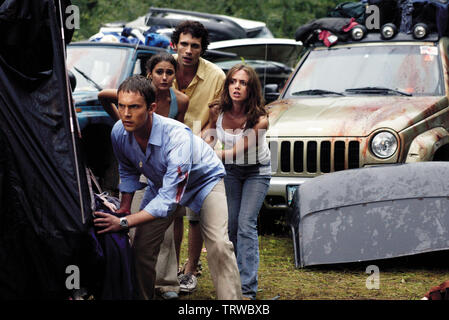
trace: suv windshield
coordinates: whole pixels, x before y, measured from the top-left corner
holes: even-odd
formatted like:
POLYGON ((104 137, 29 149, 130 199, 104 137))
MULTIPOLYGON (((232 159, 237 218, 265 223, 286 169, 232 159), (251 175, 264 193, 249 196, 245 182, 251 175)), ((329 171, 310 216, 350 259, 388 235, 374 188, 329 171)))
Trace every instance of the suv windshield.
POLYGON ((97 91, 98 87, 105 88, 117 88, 123 71, 123 66, 129 54, 129 50, 122 48, 114 48, 110 47, 104 48, 84 46, 69 46, 67 50, 67 67, 75 75, 77 82, 75 92, 80 91, 97 91))
POLYGON ((286 93, 287 97, 305 95, 310 96, 312 92, 318 92, 317 97, 325 92, 342 93, 346 95, 367 94, 382 94, 431 95, 443 95, 444 89, 439 63, 439 55, 437 46, 411 45, 379 45, 359 46, 312 50, 295 76, 286 93))

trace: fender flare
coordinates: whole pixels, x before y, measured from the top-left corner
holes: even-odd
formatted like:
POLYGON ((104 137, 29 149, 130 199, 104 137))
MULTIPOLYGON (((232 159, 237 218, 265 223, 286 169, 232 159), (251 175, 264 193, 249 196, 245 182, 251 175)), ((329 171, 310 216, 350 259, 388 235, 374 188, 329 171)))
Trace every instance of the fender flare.
POLYGON ((416 136, 412 142, 409 148, 405 162, 408 163, 415 162, 428 161, 432 161, 435 154, 438 149, 447 144, 449 144, 449 132, 445 128, 441 127, 437 127, 429 130, 416 136))

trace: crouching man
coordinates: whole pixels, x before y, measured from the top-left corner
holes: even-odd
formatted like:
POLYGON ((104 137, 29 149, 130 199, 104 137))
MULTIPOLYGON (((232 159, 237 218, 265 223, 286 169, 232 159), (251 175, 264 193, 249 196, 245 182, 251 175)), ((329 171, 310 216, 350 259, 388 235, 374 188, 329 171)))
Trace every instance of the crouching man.
POLYGON ((157 258, 165 231, 173 221, 173 213, 179 205, 188 207, 199 215, 201 232, 205 242, 209 267, 218 300, 241 299, 241 290, 240 277, 232 244, 228 238, 228 212, 223 178, 225 170, 221 162, 210 147, 182 123, 156 114, 155 91, 150 81, 141 76, 134 76, 125 80, 118 89, 118 106, 120 119, 113 128, 111 135, 113 148, 119 163, 121 202, 119 213, 129 212, 135 191, 143 187, 138 178, 142 174, 148 179, 148 185, 142 203, 147 203, 141 211, 120 218, 104 213, 96 212, 95 226, 101 228, 101 233, 118 231, 136 226, 133 248, 135 259, 137 283, 142 299, 152 299, 154 294, 155 268, 157 258))

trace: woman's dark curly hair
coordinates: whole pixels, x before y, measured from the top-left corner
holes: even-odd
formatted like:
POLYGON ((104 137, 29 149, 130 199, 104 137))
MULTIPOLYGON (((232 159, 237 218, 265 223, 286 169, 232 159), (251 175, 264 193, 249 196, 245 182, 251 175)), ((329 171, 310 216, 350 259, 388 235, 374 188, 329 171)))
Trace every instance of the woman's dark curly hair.
POLYGON ((197 21, 192 21, 188 20, 179 24, 176 28, 171 37, 171 41, 173 45, 177 45, 179 41, 181 34, 191 34, 195 38, 201 38, 201 43, 202 49, 201 56, 206 51, 209 44, 209 34, 207 30, 204 25, 197 21))

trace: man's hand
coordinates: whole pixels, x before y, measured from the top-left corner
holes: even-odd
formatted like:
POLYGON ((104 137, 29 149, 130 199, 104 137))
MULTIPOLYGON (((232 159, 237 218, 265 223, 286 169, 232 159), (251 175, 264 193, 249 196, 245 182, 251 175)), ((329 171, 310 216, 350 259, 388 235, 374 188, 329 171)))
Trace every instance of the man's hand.
MULTIPOLYGON (((98 232, 100 234, 108 232, 115 232, 123 230, 120 225, 120 218, 110 214, 102 212, 95 212, 95 216, 98 217, 94 219, 94 226, 103 229, 98 232)), ((134 214, 127 215, 127 219, 129 228, 158 219, 146 211, 142 210, 137 213, 132 213, 134 214)))
POLYGON ((116 217, 113 215, 102 212, 95 212, 95 216, 99 217, 94 219, 94 223, 95 227, 102 228, 102 230, 98 231, 98 234, 100 234, 108 232, 116 232, 121 230, 120 223, 120 218, 116 217))

